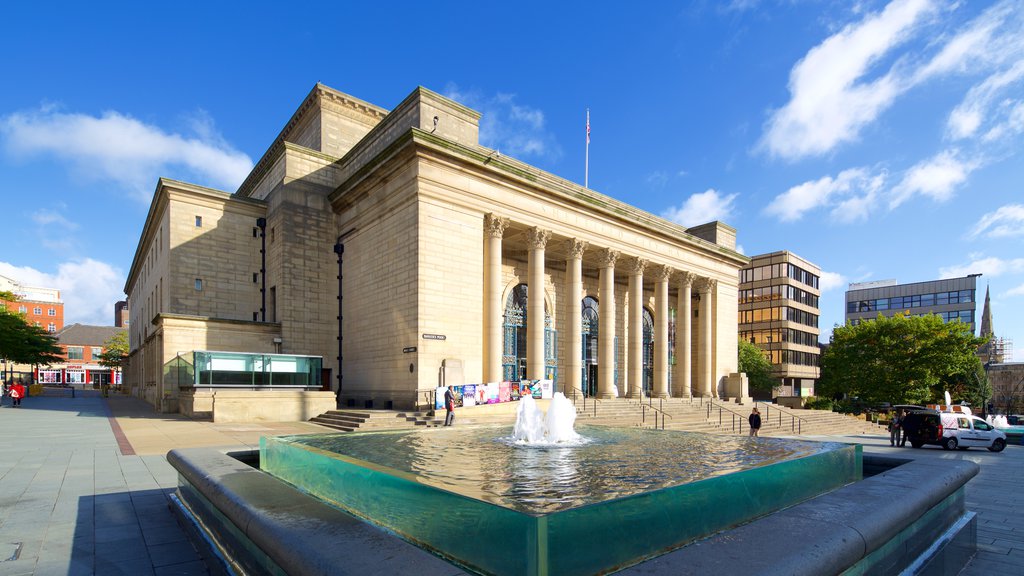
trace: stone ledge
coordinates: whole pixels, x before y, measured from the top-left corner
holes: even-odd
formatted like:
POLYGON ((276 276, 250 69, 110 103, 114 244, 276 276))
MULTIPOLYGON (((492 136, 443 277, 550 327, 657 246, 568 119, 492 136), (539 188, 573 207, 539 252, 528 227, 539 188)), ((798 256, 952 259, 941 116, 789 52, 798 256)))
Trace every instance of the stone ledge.
MULTIPOLYGON (((243 463, 237 456, 251 456, 256 451, 229 453, 226 449, 195 448, 168 452, 167 460, 194 489, 224 515, 237 530, 279 567, 283 567, 289 575, 358 574, 402 574, 415 567, 416 574, 429 575, 465 574, 460 569, 387 532, 296 490, 285 483, 243 463)), ((179 490, 178 496, 193 509, 204 507, 187 494, 179 490)), ((241 558, 234 557, 230 559, 245 566, 241 558)), ((216 535, 223 542, 226 535, 216 535)))
MULTIPOLYGON (((839 489, 623 570, 620 574, 648 575, 717 574, 778 574, 815 576, 839 574, 849 569, 896 575, 912 563, 927 566, 933 561, 947 570, 950 561, 960 564, 970 556, 976 543, 972 537, 975 521, 964 508, 963 486, 979 472, 976 464, 963 461, 912 461, 864 456, 865 469, 885 471, 839 489), (949 560, 928 546, 941 539, 958 540, 949 560), (949 535, 951 529, 966 536, 949 535)), ((259 549, 290 574, 360 573, 405 573, 414 565, 418 574, 463 574, 461 570, 393 535, 319 501, 242 462, 258 458, 258 451, 230 452, 226 449, 197 448, 171 451, 166 457, 182 478, 232 522, 259 549)), ((189 496, 179 489, 179 497, 187 501, 189 496)))

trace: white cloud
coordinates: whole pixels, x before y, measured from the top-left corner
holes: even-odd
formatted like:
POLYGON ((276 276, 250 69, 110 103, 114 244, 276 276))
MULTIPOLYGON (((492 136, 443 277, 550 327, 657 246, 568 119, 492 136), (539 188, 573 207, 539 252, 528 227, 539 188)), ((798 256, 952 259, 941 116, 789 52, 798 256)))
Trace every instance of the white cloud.
POLYGON ((1004 274, 1012 274, 1024 272, 1024 258, 1004 259, 996 257, 984 257, 975 256, 970 263, 939 268, 940 278, 951 278, 964 277, 970 274, 981 274, 988 277, 997 277, 1004 274))
POLYGON ((969 234, 968 238, 974 238, 983 234, 991 238, 1000 238, 1024 235, 1024 204, 1010 204, 999 208, 995 211, 982 216, 969 234))
POLYGON ((954 74, 983 76, 984 80, 972 89, 947 120, 947 132, 954 138, 968 138, 986 125, 995 124, 985 135, 996 137, 1013 127, 1012 107, 1000 102, 1000 95, 1021 81, 1024 58, 1024 13, 1018 0, 1002 0, 961 26, 955 16, 962 4, 937 0, 893 0, 880 12, 869 13, 812 48, 791 70, 789 82, 790 101, 770 115, 759 147, 778 157, 792 160, 825 154, 842 144, 857 140, 862 129, 872 123, 903 94, 927 81, 954 74), (956 28, 952 34, 942 34, 942 27, 956 28))
POLYGON ((773 216, 784 222, 791 222, 801 219, 806 213, 821 207, 833 206, 831 216, 836 220, 843 222, 850 222, 866 218, 870 209, 875 205, 874 199, 885 180, 885 172, 874 174, 865 168, 851 168, 843 171, 835 177, 827 176, 800 184, 775 197, 763 211, 766 215, 773 216))
POLYGON ((662 189, 667 185, 669 178, 668 174, 664 171, 659 170, 648 175, 646 179, 647 184, 656 189, 662 189))
POLYGON ((670 208, 662 213, 662 217, 686 227, 690 227, 714 221, 725 221, 732 215, 734 204, 738 194, 720 195, 715 189, 709 189, 704 192, 693 194, 678 208, 670 208))
MULTIPOLYGON (((475 90, 464 91, 452 82, 446 85, 445 96, 480 112, 479 140, 482 145, 493 148, 513 157, 536 157, 554 161, 561 157, 562 151, 554 135, 547 130, 545 117, 542 110, 516 103, 516 94, 498 93, 492 96, 487 96, 475 90)), ((584 137, 584 122, 581 117, 580 130, 580 139, 584 137)))
POLYGON ((202 116, 191 123, 196 135, 191 137, 169 132, 115 111, 108 111, 97 117, 84 114, 58 112, 50 106, 34 111, 13 113, 0 118, 0 131, 9 154, 26 157, 49 155, 70 163, 78 174, 88 178, 116 182, 141 199, 148 201, 158 178, 179 169, 211 186, 233 191, 248 174, 253 165, 252 160, 226 143, 216 134, 208 117, 202 116))
POLYGON ((65 325, 76 323, 110 326, 113 320, 113 307, 116 302, 125 298, 123 291, 125 276, 121 270, 106 263, 89 258, 60 263, 55 274, 45 273, 30 267, 19 267, 6 262, 0 262, 0 275, 6 276, 26 285, 59 289, 64 304, 65 325))
POLYGON ((1022 284, 1014 288, 1013 288, 1006 292, 1006 296, 1024 296, 1024 284, 1022 284))
POLYGON ((925 0, 894 0, 879 13, 869 14, 857 23, 849 25, 810 50, 791 70, 789 84, 791 100, 769 118, 761 145, 774 155, 789 159, 825 154, 841 143, 856 140, 861 129, 891 105, 896 97, 907 89, 902 77, 895 69, 874 79, 865 79, 882 58, 912 37, 920 25, 935 9, 932 2, 925 0))
POLYGON ((982 162, 975 160, 961 160, 956 150, 946 150, 913 166, 905 172, 902 180, 893 188, 889 203, 890 209, 896 208, 916 194, 921 194, 939 202, 948 201, 953 195, 954 189, 967 180, 968 175, 980 166, 982 162))
POLYGON ((999 106, 1000 112, 1005 111, 1002 115, 1004 118, 1001 123, 997 122, 982 138, 985 142, 990 142, 1024 133, 1024 102, 1018 102, 1006 100, 999 106))
POLYGON ((1001 94, 1007 89, 1024 80, 1024 58, 1009 68, 992 75, 980 84, 972 88, 961 103, 951 112, 947 124, 947 129, 953 139, 961 139, 973 136, 985 122, 989 120, 1001 110, 1005 110, 1006 117, 1003 122, 1012 122, 1013 107, 993 107, 998 101, 1001 94))
POLYGON ((820 276, 819 287, 822 293, 835 289, 845 287, 849 282, 846 277, 838 273, 822 271, 820 276))
POLYGON ((31 214, 31 219, 35 223, 34 232, 38 237, 40 244, 52 250, 66 255, 75 253, 79 243, 74 233, 79 229, 79 224, 66 218, 60 211, 66 210, 67 206, 62 203, 57 203, 54 209, 42 209, 31 214))

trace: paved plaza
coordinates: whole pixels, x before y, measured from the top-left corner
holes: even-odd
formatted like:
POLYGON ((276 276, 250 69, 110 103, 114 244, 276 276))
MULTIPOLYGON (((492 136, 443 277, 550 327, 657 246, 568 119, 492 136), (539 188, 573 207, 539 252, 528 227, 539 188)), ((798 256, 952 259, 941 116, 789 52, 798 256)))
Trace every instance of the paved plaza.
MULTIPOLYGON (((258 446, 259 436, 327 431, 312 423, 216 424, 154 413, 147 403, 122 395, 104 399, 93 393, 79 394, 75 398, 46 396, 27 398, 21 408, 0 407, 0 518, 0 576, 28 574, 49 575, 136 575, 205 574, 209 572, 168 508, 168 495, 176 488, 177 476, 164 457, 171 448, 210 446, 258 446)), ((887 436, 823 436, 813 438, 863 443, 866 452, 918 458, 967 459, 981 465, 981 473, 966 486, 968 508, 978 513, 978 554, 962 574, 977 576, 1024 575, 1024 496, 1020 484, 1024 474, 1024 447, 1013 445, 1000 455, 981 450, 948 452, 934 446, 918 449, 889 447, 887 436)))

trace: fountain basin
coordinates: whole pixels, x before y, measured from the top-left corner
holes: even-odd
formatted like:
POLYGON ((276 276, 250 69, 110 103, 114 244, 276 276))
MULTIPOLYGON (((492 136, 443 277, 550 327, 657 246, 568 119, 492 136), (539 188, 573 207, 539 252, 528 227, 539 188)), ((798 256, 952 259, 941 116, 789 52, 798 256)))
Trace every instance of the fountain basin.
MULTIPOLYGON (((916 573, 955 574, 974 555, 976 518, 965 507, 963 486, 978 472, 978 465, 962 460, 908 460, 864 455, 864 479, 626 569, 625 573, 659 574, 744 573, 820 576, 840 574, 897 574, 912 566, 916 573)), ((259 453, 253 450, 222 448, 173 449, 166 458, 179 473, 179 488, 173 497, 179 517, 210 565, 251 573, 286 574, 293 576, 332 574, 405 573, 412 571, 425 576, 460 574, 457 568, 388 532, 360 520, 259 470, 259 453)))
POLYGON ((520 447, 501 440, 511 434, 507 427, 474 428, 262 438, 260 468, 276 477, 473 571, 491 574, 593 574, 613 571, 861 479, 861 446, 774 439, 754 439, 647 429, 610 430, 601 428, 579 430, 591 443, 576 447, 520 447), (560 483, 523 487, 560 474, 570 479, 560 483), (675 464, 690 450, 702 464, 675 464), (592 467, 595 461, 612 465, 592 467), (479 474, 461 472, 482 469, 479 474))

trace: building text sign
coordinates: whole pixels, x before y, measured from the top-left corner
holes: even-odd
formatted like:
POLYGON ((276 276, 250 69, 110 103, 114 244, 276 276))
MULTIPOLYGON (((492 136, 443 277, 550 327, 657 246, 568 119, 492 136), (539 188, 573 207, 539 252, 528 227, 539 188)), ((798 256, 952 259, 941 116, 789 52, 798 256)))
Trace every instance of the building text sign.
POLYGON ((446 340, 446 335, 438 334, 430 334, 425 333, 421 336, 425 340, 437 340, 442 341, 446 340))

